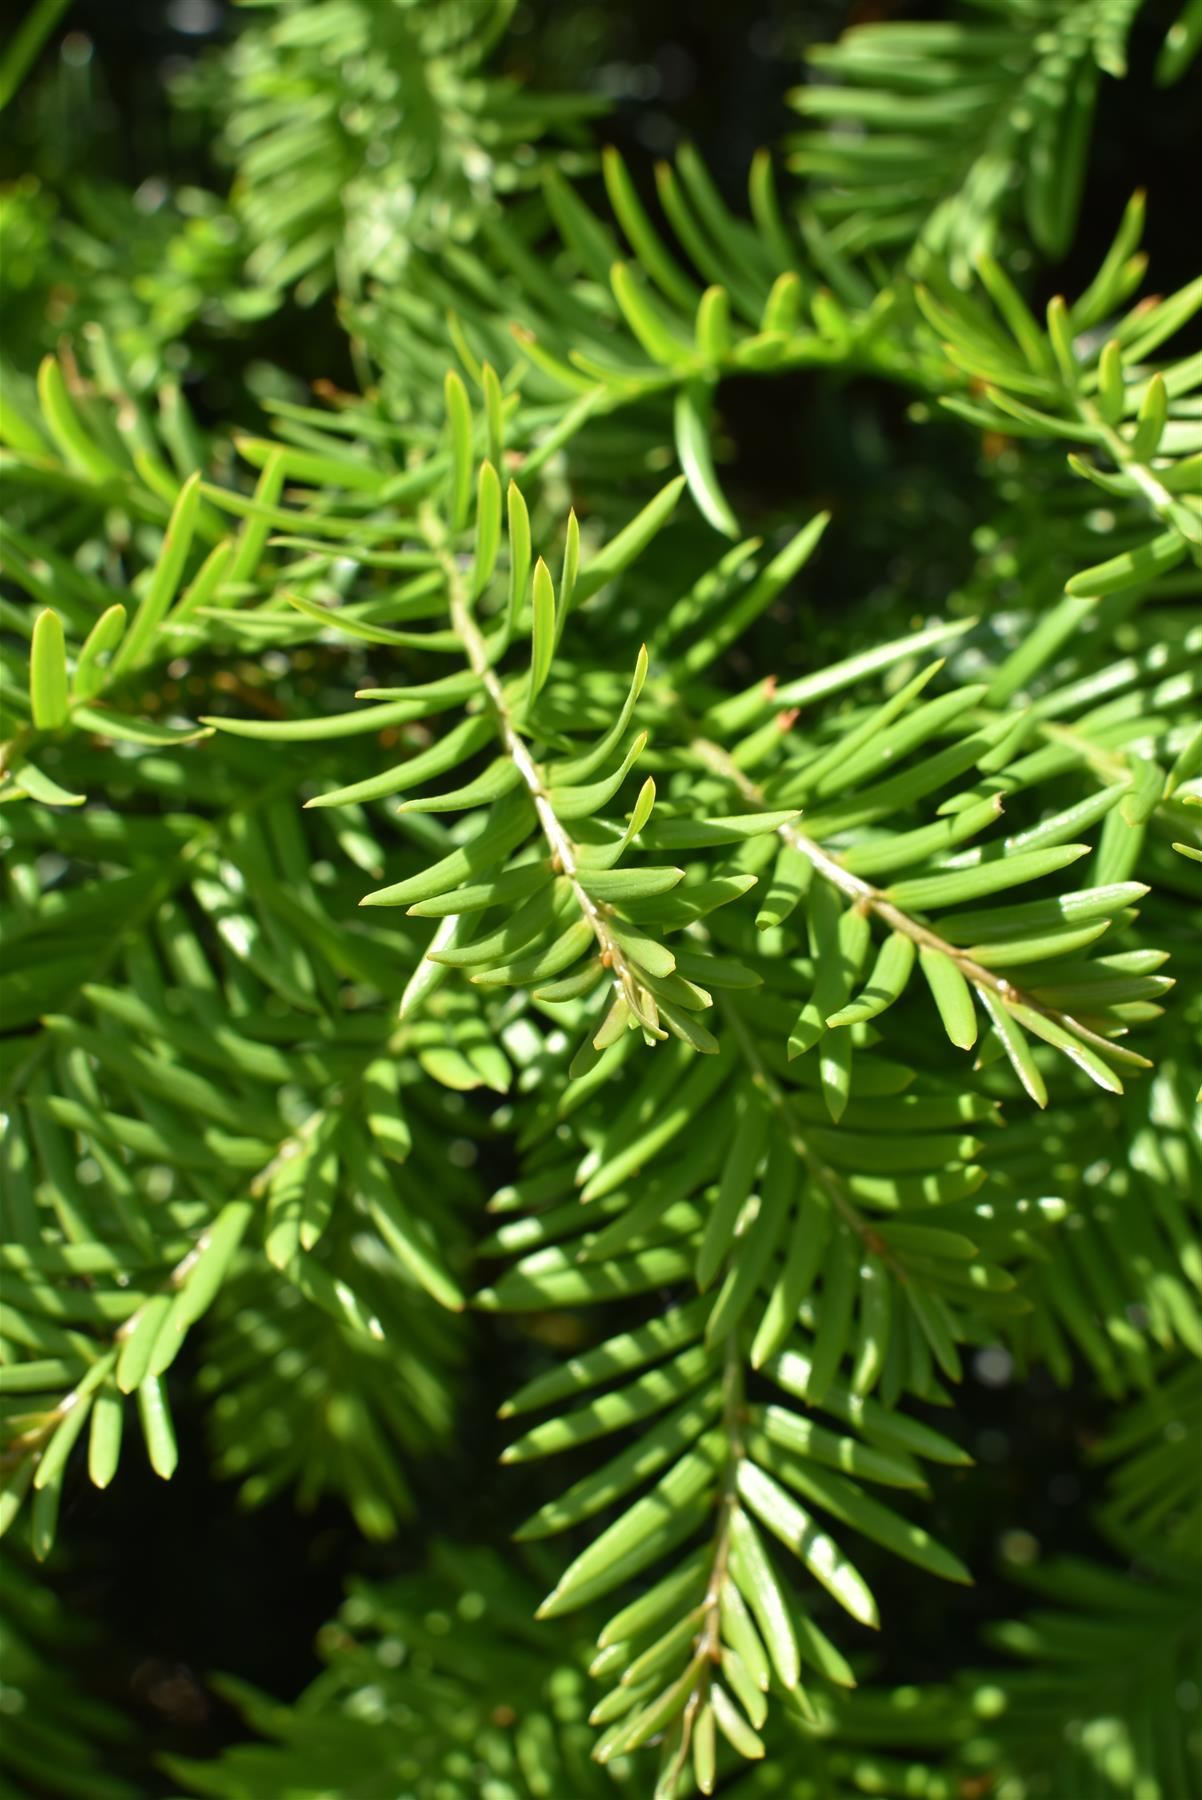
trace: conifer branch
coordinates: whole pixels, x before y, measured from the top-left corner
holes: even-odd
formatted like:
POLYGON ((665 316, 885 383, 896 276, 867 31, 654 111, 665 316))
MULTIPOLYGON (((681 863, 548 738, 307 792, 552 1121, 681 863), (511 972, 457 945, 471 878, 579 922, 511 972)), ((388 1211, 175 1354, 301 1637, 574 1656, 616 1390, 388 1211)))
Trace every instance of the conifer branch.
MULTIPOLYGON (((843 867, 836 854, 828 852, 791 822, 775 827, 781 840, 807 858, 819 875, 842 893, 854 906, 878 918, 885 925, 909 939, 917 948, 933 951, 950 959, 974 988, 995 997, 1004 1007, 1020 1006, 1049 1019, 1088 1044, 1112 1055, 1121 1054, 1113 1043, 1069 1012, 1050 1006, 972 958, 963 947, 954 944, 925 923, 905 911, 874 886, 843 867)), ((769 804, 762 790, 741 771, 727 752, 709 740, 695 738, 691 748, 705 765, 734 785, 744 800, 759 808, 769 804)))
POLYGON ((604 905, 593 900, 581 881, 575 844, 554 811, 542 773, 529 752, 493 666, 490 648, 474 617, 465 574, 450 547, 442 522, 431 507, 423 509, 422 521, 427 541, 437 556, 446 581, 451 622, 462 643, 471 668, 485 692, 501 746, 514 765, 531 800, 556 873, 567 881, 577 908, 595 937, 602 966, 609 972, 615 995, 624 1000, 637 1018, 647 1011, 638 980, 610 926, 604 905))

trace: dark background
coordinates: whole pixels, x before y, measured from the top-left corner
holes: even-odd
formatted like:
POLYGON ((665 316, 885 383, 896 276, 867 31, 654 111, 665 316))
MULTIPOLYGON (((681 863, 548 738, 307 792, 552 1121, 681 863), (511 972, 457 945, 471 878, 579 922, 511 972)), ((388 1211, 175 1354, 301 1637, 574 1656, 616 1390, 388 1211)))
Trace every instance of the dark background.
MULTIPOLYGON (((665 154, 684 136, 698 143, 714 176, 734 200, 742 197, 750 155, 798 124, 783 95, 802 79, 802 58, 808 43, 833 40, 848 24, 940 15, 940 6, 904 0, 804 0, 754 0, 741 6, 720 0, 521 0, 499 58, 500 65, 543 86, 597 92, 614 104, 599 133, 636 159, 665 154)), ((1156 193, 1144 241, 1166 292, 1193 275, 1196 246, 1180 222, 1198 214, 1199 87, 1196 73, 1167 91, 1154 88, 1150 73, 1166 31, 1180 9, 1178 0, 1153 0, 1142 7, 1131 34, 1127 80, 1102 80, 1080 227, 1070 256, 1051 289, 1082 287, 1097 267, 1132 189, 1143 185, 1156 193)), ((234 8, 215 0, 73 0, 62 25, 88 37, 113 102, 104 152, 112 173, 134 186, 151 174, 218 185, 202 132, 168 116, 163 86, 187 62, 234 33, 234 8)), ((54 58, 62 27, 54 35, 46 56, 54 58)))
MULTIPOLYGON (((192 1395, 191 1370, 183 1357, 173 1370, 172 1399, 184 1454, 174 1481, 163 1485, 131 1454, 112 1493, 100 1497, 82 1478, 68 1491, 63 1520, 64 1551, 50 1571, 71 1607, 100 1626, 104 1651, 86 1671, 93 1684, 132 1711, 142 1727, 136 1775, 148 1795, 161 1791, 144 1758, 164 1749, 208 1756, 242 1729, 204 1685, 208 1671, 225 1669, 291 1699, 316 1671, 313 1635, 337 1607, 348 1572, 389 1573, 412 1565, 421 1545, 366 1546, 336 1503, 300 1517, 287 1499, 249 1517, 237 1511, 232 1488, 209 1480, 203 1459, 204 1418, 192 1395)), ((546 86, 594 89, 614 101, 599 133, 640 163, 692 137, 732 200, 739 200, 750 155, 796 123, 782 97, 800 78, 805 43, 834 38, 847 23, 919 14, 919 7, 822 1, 734 5, 728 0, 524 0, 502 55, 508 66, 546 86)), ((1025 1531, 1043 1552, 1083 1548, 1081 1520, 1092 1496, 1083 1456, 1097 1407, 1090 1385, 1062 1394, 1042 1375, 1019 1385, 979 1362, 965 1383, 959 1422, 980 1468, 942 1478, 935 1515, 941 1533, 983 1576, 974 1590, 922 1588, 922 1610, 913 1609, 905 1566, 882 1561, 881 1610, 905 1620, 905 1667, 890 1668, 887 1635, 880 1674, 917 1681, 944 1677, 961 1665, 981 1623, 1023 1603, 1012 1586, 985 1573, 1004 1547, 1022 1557, 1025 1531)), ((1192 275, 1197 245, 1179 223, 1195 214, 1199 105, 1188 81, 1165 95, 1150 84, 1150 68, 1176 5, 1157 3, 1143 10, 1133 33, 1129 81, 1103 79, 1081 226, 1067 265, 1046 275, 1046 292, 1078 289, 1093 275, 1132 188, 1147 184, 1155 194, 1146 240, 1156 286, 1168 292, 1192 275)), ((64 29, 85 35, 107 104, 87 153, 104 172, 132 187, 152 175, 224 189, 198 118, 169 113, 164 88, 185 65, 231 31, 230 8, 209 0, 76 0, 42 60, 53 64, 64 29)), ((418 1472, 441 1533, 500 1541, 527 1509, 517 1476, 481 1488, 479 1472, 501 1445, 493 1410, 516 1374, 512 1332, 477 1321, 490 1391, 470 1394, 460 1442, 472 1445, 472 1467, 433 1466, 418 1472)), ((800 407, 783 403, 779 383, 759 383, 731 420, 740 453, 731 482, 751 489, 792 453, 780 432, 801 431, 800 407)), ((317 373, 340 368, 341 343, 331 310, 271 320, 266 337, 273 360, 317 373)), ((888 431, 900 421, 902 399, 872 388, 843 399, 838 429, 851 432, 858 408, 888 431)), ((0 147, 0 173, 19 171, 25 149, 14 139, 0 147)))

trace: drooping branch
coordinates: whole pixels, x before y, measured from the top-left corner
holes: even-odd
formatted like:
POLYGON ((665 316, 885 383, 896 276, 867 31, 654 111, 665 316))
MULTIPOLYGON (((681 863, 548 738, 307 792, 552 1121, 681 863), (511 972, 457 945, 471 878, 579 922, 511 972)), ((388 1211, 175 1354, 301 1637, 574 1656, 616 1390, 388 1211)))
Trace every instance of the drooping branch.
POLYGON ((445 576, 452 626, 461 641, 470 666, 484 690, 502 748, 512 762, 531 800, 555 870, 567 881, 578 910, 593 932, 603 966, 609 971, 616 994, 626 1001, 637 1018, 645 1012, 637 977, 609 923, 609 909, 591 897, 580 875, 576 845, 556 814, 543 777, 518 728, 503 687, 493 667, 487 643, 473 613, 466 580, 447 539, 446 529, 434 509, 426 506, 421 515, 423 530, 445 576))
MULTIPOLYGON (((1056 1009, 975 960, 962 946, 956 945, 891 900, 889 896, 843 866, 836 854, 829 852, 790 822, 776 828, 783 842, 807 858, 817 873, 836 888, 855 906, 879 918, 889 929, 909 939, 917 948, 932 951, 951 960, 971 987, 1008 1009, 1018 1006, 1037 1014, 1103 1052, 1137 1061, 1132 1052, 1124 1052, 1070 1013, 1056 1009)), ((745 775, 725 750, 707 739, 695 739, 690 747, 707 768, 734 785, 748 803, 760 808, 769 805, 762 789, 745 775)))

